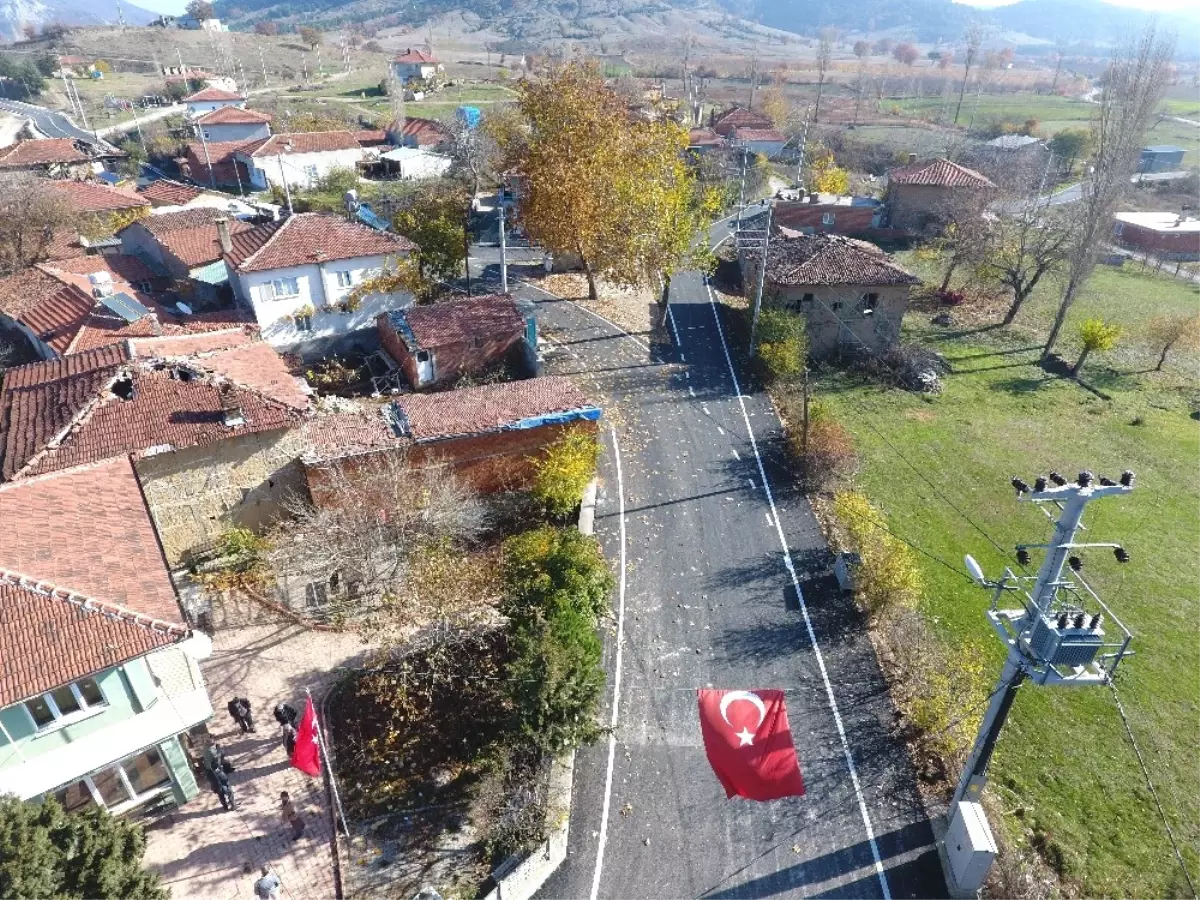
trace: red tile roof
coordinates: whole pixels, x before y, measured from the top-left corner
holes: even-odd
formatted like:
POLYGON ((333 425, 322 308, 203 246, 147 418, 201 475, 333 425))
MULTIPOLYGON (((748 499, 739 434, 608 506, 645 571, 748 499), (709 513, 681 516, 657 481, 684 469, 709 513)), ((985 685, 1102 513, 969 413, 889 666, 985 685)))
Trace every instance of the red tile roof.
POLYGON ((329 152, 348 150, 362 150, 361 146, 349 130, 336 130, 323 132, 279 133, 245 148, 241 152, 254 158, 275 156, 280 154, 329 152))
POLYGON ((233 106, 228 106, 215 109, 198 117, 195 121, 202 125, 227 124, 260 124, 272 122, 273 117, 265 113, 233 106))
POLYGON ((0 543, 0 683, 0 707, 26 699, 178 641, 188 634, 157 537, 129 459, 121 458, 0 487, 0 521, 4 522, 5 540, 0 543))
MULTIPOLYGON (((182 103, 203 102, 243 101, 247 98, 239 94, 230 92, 214 87, 205 87, 199 91, 183 99, 182 103)), ((196 77, 194 73, 189 77, 196 77)))
POLYGON ((161 205, 184 205, 204 193, 204 189, 196 186, 184 184, 167 179, 160 179, 138 190, 141 195, 153 203, 161 205))
POLYGON ((188 230, 213 224, 218 218, 228 218, 228 213, 212 207, 197 207, 188 209, 154 214, 136 223, 157 237, 169 232, 181 230, 188 230))
POLYGON ((52 139, 24 140, 4 148, 0 148, 0 169, 12 169, 59 164, 71 164, 88 162, 92 158, 77 147, 73 139, 52 139))
POLYGON ((90 293, 63 281, 37 267, 31 267, 0 280, 0 311, 23 324, 57 353, 64 352, 83 325, 95 302, 90 293))
POLYGON ((786 142, 787 138, 783 133, 773 128, 763 128, 735 127, 732 134, 733 140, 746 141, 773 142, 786 142))
MULTIPOLYGON (((139 454, 162 447, 181 449, 239 435, 287 428, 299 423, 296 408, 259 390, 211 374, 202 360, 181 366, 131 358, 126 345, 114 345, 45 362, 7 369, 0 392, 0 434, 3 438, 0 479, 10 480, 67 468, 125 454, 139 454), (246 420, 241 425, 225 425, 223 411, 228 406, 238 406, 246 420), (132 398, 123 400, 112 391, 128 378, 132 383, 132 398)), ((232 365, 242 376, 249 361, 239 356, 232 365)), ((263 374, 261 386, 274 385, 275 373, 263 374)))
POLYGON ((766 280, 769 284, 793 286, 822 285, 881 285, 918 284, 921 280, 890 259, 886 253, 870 243, 838 235, 800 235, 802 236, 771 241, 767 254, 766 280))
MULTIPOLYGON (((475 337, 500 338, 524 332, 525 321, 509 295, 485 295, 477 297, 423 306, 415 306, 405 310, 382 314, 381 319, 401 319, 407 324, 409 333, 415 338, 416 346, 409 346, 410 350, 438 347, 469 342, 475 337)), ((408 338, 403 329, 396 329, 407 345, 408 338)))
POLYGON ((352 132, 355 139, 361 146, 366 147, 380 146, 388 143, 388 135, 386 131, 382 129, 372 129, 370 130, 359 130, 352 132))
POLYGON ((544 416, 596 409, 568 377, 549 376, 526 380, 479 386, 437 393, 407 395, 393 401, 392 408, 401 433, 418 443, 518 428, 527 420, 544 416))
POLYGON ((161 246, 190 268, 211 263, 222 257, 216 223, 217 218, 227 218, 231 236, 251 230, 251 226, 239 220, 229 218, 228 213, 212 207, 196 207, 167 213, 154 214, 139 220, 128 227, 145 228, 161 246))
POLYGON ((738 106, 735 106, 713 118, 712 123, 713 130, 722 135, 727 136, 737 127, 758 128, 774 128, 774 122, 764 114, 738 106))
POLYGON ((406 52, 393 58, 393 62, 403 63, 424 64, 437 64, 440 62, 431 54, 426 53, 420 49, 414 50, 410 48, 406 48, 406 52))
POLYGON ((697 128, 689 130, 689 146, 720 146, 724 144, 724 138, 711 129, 707 128, 697 128))
POLYGON ((393 256, 414 250, 417 246, 405 237, 385 232, 333 215, 305 213, 291 216, 269 234, 260 246, 244 257, 238 252, 227 256, 227 260, 240 272, 266 271, 300 265, 372 256, 393 256))
POLYGON ((47 187, 60 197, 72 212, 109 212, 150 207, 149 201, 133 191, 117 187, 112 187, 97 183, 72 180, 57 180, 47 182, 47 187))
POLYGON ((193 142, 185 145, 183 161, 188 168, 187 176, 198 183, 208 185, 213 182, 217 185, 233 186, 239 183, 243 186, 249 186, 249 175, 244 164, 236 160, 234 154, 238 151, 258 144, 258 139, 253 140, 193 142), (212 170, 210 179, 210 165, 212 170))
POLYGON ((190 363, 238 384, 251 388, 266 396, 297 409, 306 409, 309 403, 310 393, 302 388, 299 380, 290 373, 283 359, 275 349, 265 342, 259 341, 192 356, 190 363))
POLYGON ((384 417, 382 407, 375 407, 360 411, 319 414, 306 420, 302 428, 302 437, 305 448, 304 462, 313 463, 404 446, 406 442, 394 432, 384 417))
POLYGON ((245 345, 253 339, 244 328, 223 328, 218 330, 194 334, 182 334, 135 338, 131 342, 133 354, 138 357, 165 358, 186 357, 245 345))
POLYGON ((403 144, 412 143, 421 148, 436 147, 446 142, 452 137, 452 133, 448 127, 442 123, 431 119, 409 116, 401 123, 396 119, 387 126, 387 131, 397 143, 403 144))
POLYGON ((949 187, 995 188, 995 184, 983 174, 943 158, 923 163, 918 163, 888 171, 888 184, 904 184, 928 186, 949 187))

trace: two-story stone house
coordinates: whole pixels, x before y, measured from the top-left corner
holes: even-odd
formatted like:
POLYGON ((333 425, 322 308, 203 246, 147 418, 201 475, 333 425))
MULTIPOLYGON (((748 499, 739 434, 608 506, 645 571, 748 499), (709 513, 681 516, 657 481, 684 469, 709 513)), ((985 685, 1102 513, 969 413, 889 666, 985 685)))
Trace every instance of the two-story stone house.
POLYGON ((212 649, 207 638, 188 629, 130 461, 120 457, 0 487, 0 516, 6 537, 0 544, 0 790, 26 800, 53 795, 70 811, 97 804, 118 815, 157 801, 183 803, 199 792, 185 749, 187 731, 211 718, 212 708, 197 662, 212 649))

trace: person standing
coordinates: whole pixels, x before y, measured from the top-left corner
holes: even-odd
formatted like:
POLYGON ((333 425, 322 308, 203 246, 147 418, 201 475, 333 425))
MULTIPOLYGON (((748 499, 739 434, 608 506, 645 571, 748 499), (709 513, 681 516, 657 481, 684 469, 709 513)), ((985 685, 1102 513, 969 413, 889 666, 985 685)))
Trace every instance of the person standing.
POLYGON ((218 767, 210 771, 210 778, 214 788, 220 799, 223 807, 227 812, 236 809, 232 787, 229 781, 228 776, 223 767, 218 767))
POLYGON ((297 738, 297 730, 293 724, 285 722, 282 726, 282 735, 285 752, 290 759, 295 750, 297 738))
POLYGON ((261 867, 261 877, 254 883, 254 894, 260 900, 278 900, 281 883, 277 875, 271 872, 268 866, 261 867))
POLYGON ((281 726, 289 724, 295 726, 299 716, 298 712, 293 706, 286 702, 281 702, 275 707, 273 712, 274 716, 281 726))
POLYGON ((227 706, 228 712, 241 729, 242 733, 252 733, 256 731, 253 721, 251 707, 247 698, 234 697, 227 706))
POLYGON ((291 828, 292 840, 296 841, 303 835, 306 825, 305 821, 296 810, 288 792, 284 790, 281 794, 281 811, 283 822, 291 828))
POLYGON ((215 740, 206 748, 205 755, 205 763, 206 767, 210 772, 219 769, 223 770, 227 774, 234 771, 234 767, 224 753, 222 749, 215 740))

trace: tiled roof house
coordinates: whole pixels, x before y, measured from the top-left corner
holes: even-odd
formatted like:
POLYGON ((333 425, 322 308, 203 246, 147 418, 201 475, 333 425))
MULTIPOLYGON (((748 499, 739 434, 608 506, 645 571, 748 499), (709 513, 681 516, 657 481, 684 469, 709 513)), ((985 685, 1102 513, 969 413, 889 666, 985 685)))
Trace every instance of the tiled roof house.
POLYGON ((0 516, 6 537, 0 545, 0 725, 0 791, 26 799, 52 795, 71 811, 97 804, 118 815, 164 796, 180 804, 199 792, 178 736, 211 716, 212 708, 197 664, 208 639, 194 638, 184 619, 141 489, 128 458, 115 458, 0 487, 0 516))
POLYGON ((0 149, 0 171, 24 171, 37 172, 77 170, 81 167, 89 167, 93 158, 81 149, 75 140, 62 138, 56 139, 24 140, 0 149))
POLYGON ((718 134, 724 137, 729 137, 735 128, 760 129, 774 129, 774 122, 765 114, 738 106, 735 106, 719 114, 713 113, 710 123, 711 128, 718 134))
POLYGON ((250 183, 255 189, 265 190, 274 185, 282 187, 285 181, 292 190, 311 188, 323 177, 335 170, 354 170, 365 157, 364 149, 349 129, 318 132, 296 133, 280 133, 246 145, 234 151, 234 156, 249 172, 250 183))
POLYGON ((983 174, 947 159, 942 158, 920 163, 915 163, 889 171, 886 199, 890 227, 913 232, 938 231, 949 221, 959 217, 979 214, 993 195, 996 185, 983 174))

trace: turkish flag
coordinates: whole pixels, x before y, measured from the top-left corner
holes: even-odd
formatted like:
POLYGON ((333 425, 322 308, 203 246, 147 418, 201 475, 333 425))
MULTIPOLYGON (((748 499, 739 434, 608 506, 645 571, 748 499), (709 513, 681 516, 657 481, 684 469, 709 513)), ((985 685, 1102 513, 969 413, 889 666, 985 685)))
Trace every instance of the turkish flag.
POLYGON ((700 724, 707 756, 728 797, 739 796, 752 800, 765 801, 791 796, 804 796, 805 790, 788 722, 783 691, 777 690, 742 691, 702 690, 698 691, 700 724))
POLYGON ((319 741, 315 711, 311 697, 308 697, 305 709, 298 727, 295 747, 291 757, 291 765, 296 768, 312 776, 318 776, 321 772, 319 741))

